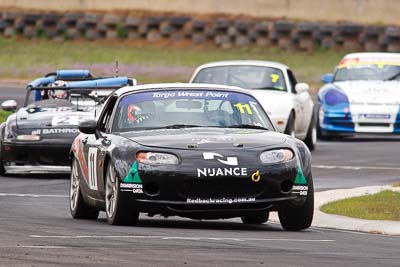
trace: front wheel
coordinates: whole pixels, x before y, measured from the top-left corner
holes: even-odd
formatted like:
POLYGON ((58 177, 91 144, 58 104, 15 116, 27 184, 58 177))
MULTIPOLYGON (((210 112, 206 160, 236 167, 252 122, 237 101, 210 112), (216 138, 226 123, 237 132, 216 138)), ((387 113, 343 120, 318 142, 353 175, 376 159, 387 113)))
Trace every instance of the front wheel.
POLYGON ((139 217, 139 212, 133 210, 129 208, 128 203, 123 201, 120 189, 119 180, 116 173, 115 168, 110 160, 110 162, 108 166, 106 175, 105 194, 106 214, 107 222, 111 225, 136 225, 139 217))
POLYGON ((314 195, 312 175, 310 178, 308 181, 308 191, 307 195, 306 200, 302 205, 296 205, 290 202, 286 202, 282 204, 278 212, 279 219, 282 226, 285 230, 293 231, 297 231, 306 229, 310 227, 313 219, 314 207, 314 195))
POLYGON ((317 143, 317 122, 315 118, 315 115, 312 115, 310 123, 305 141, 304 141, 307 146, 311 152, 312 151, 316 149, 315 148, 317 143))
POLYGON ((97 219, 99 214, 99 210, 91 207, 84 202, 80 188, 80 178, 78 172, 78 164, 76 158, 74 158, 72 164, 70 183, 69 198, 70 210, 71 214, 74 219, 97 219))
POLYGON ((290 114, 290 115, 287 122, 286 128, 284 132, 284 133, 293 137, 295 137, 295 119, 293 111, 290 114))
POLYGON ((268 221, 269 217, 269 212, 267 211, 268 212, 264 212, 250 215, 241 217, 242 222, 245 224, 262 224, 268 221))

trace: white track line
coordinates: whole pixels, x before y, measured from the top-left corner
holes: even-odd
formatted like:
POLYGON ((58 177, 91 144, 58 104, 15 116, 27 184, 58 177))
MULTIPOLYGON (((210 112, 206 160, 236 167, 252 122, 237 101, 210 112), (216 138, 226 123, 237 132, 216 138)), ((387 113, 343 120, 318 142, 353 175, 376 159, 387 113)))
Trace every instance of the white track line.
POLYGON ((195 237, 173 236, 153 236, 117 235, 97 235, 99 236, 91 235, 77 235, 73 236, 57 235, 28 235, 32 238, 49 239, 150 239, 173 240, 180 240, 203 241, 235 241, 239 242, 248 241, 263 241, 298 242, 333 242, 336 240, 326 239, 291 239, 269 238, 264 239, 262 238, 251 238, 229 237, 195 237))
POLYGON ((17 245, 15 246, 3 246, 3 248, 29 248, 46 249, 64 249, 68 248, 70 249, 75 247, 61 246, 56 246, 38 245, 17 245))
POLYGON ((335 169, 354 170, 394 170, 399 171, 400 169, 400 167, 393 167, 375 166, 345 166, 339 165, 341 166, 335 165, 312 165, 313 168, 324 169, 335 169))
POLYGON ((0 193, 0 197, 4 196, 21 197, 30 197, 34 198, 45 197, 64 198, 68 197, 68 195, 50 195, 32 194, 26 194, 8 193, 0 193))

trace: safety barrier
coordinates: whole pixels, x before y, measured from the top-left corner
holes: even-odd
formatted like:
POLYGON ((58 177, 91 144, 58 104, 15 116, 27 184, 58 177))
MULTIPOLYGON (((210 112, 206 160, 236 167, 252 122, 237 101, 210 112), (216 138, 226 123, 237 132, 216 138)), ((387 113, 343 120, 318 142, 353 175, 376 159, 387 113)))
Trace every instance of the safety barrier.
POLYGON ((185 15, 164 15, 150 14, 146 16, 136 16, 101 13, 36 13, 14 12, 7 11, 0 14, 0 34, 6 37, 18 35, 27 38, 46 38, 58 41, 81 39, 95 40, 104 39, 118 39, 145 40, 152 42, 163 40, 179 41, 188 40, 195 44, 212 43, 224 48, 239 46, 258 45, 264 47, 278 46, 283 49, 312 51, 318 47, 330 49, 338 49, 374 51, 385 51, 396 52, 400 51, 400 27, 390 26, 371 26, 356 24, 340 23, 336 24, 326 23, 303 22, 284 20, 272 20, 253 18, 213 17, 201 19, 185 15))

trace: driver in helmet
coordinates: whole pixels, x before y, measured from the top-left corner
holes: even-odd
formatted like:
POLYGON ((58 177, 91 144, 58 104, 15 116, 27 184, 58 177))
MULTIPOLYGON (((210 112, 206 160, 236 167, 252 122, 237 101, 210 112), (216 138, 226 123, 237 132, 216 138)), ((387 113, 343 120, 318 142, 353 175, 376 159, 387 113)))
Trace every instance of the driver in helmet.
MULTIPOLYGON (((69 97, 69 93, 67 90, 57 89, 51 89, 53 90, 49 90, 48 94, 50 99, 68 99, 69 97)), ((58 80, 51 84, 50 87, 62 87, 66 85, 66 82, 61 80, 58 80)))
POLYGON ((155 106, 153 102, 141 102, 143 103, 131 104, 129 105, 127 111, 127 117, 130 124, 140 124, 145 122, 146 121, 150 121, 154 119, 155 113, 155 106))

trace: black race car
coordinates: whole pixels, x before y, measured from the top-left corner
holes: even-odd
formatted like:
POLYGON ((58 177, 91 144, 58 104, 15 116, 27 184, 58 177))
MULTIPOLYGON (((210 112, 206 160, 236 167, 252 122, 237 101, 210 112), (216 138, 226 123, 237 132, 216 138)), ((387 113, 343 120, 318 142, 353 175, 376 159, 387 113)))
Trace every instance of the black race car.
POLYGON ((309 151, 303 142, 290 136, 276 132, 266 113, 250 92, 233 87, 199 84, 160 84, 141 86, 125 87, 115 91, 105 103, 97 120, 82 121, 79 126, 81 133, 74 141, 71 151, 72 165, 70 188, 70 209, 73 219, 96 219, 100 211, 105 211, 108 223, 114 225, 135 225, 141 212, 153 215, 171 216, 176 215, 196 219, 216 219, 240 217, 244 223, 259 224, 268 221, 269 211, 277 211, 283 228, 289 230, 307 229, 311 224, 313 216, 314 194, 309 151))
MULTIPOLYGON (((125 77, 95 78, 86 70, 60 70, 56 72, 48 74, 44 77, 36 79, 28 84, 24 106, 15 113, 10 115, 6 121, 0 125, 0 173, 63 172, 70 172, 70 161, 68 157, 71 145, 75 137, 79 134, 78 125, 80 121, 95 117, 96 110, 99 110, 108 95, 114 90, 129 84, 133 85, 135 81, 125 77)), ((16 101, 8 100, 3 102, 1 106, 3 110, 15 111, 17 107, 16 101)))

